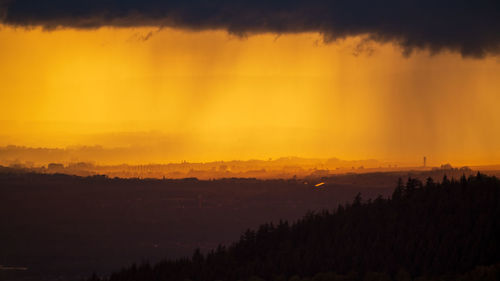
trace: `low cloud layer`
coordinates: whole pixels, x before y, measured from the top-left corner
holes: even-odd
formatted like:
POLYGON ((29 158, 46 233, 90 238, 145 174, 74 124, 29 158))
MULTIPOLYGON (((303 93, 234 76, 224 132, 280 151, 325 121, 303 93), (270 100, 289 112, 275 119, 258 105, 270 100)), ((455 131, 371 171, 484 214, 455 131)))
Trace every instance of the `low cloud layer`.
POLYGON ((500 53, 500 0, 390 0, 384 1, 362 0, 215 0, 52 0, 0 0, 0 21, 6 25, 27 27, 40 26, 49 29, 69 27, 74 28, 95 28, 103 26, 124 27, 149 26, 183 28, 195 30, 220 29, 239 35, 267 32, 277 33, 318 32, 324 35, 325 41, 332 41, 349 36, 364 35, 375 41, 396 43, 402 47, 405 54, 409 54, 415 49, 426 49, 433 53, 448 50, 470 57, 482 57, 489 54, 496 55, 500 53))

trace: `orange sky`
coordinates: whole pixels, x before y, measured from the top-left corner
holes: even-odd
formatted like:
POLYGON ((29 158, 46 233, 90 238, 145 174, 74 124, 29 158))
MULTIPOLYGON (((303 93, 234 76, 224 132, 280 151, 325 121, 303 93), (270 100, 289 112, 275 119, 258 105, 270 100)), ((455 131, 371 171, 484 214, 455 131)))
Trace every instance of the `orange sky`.
POLYGON ((457 164, 500 164, 500 58, 464 59, 458 54, 447 53, 431 56, 423 51, 405 59, 397 47, 377 44, 360 45, 362 38, 350 38, 341 42, 324 44, 319 34, 274 35, 268 34, 238 38, 221 31, 188 32, 182 30, 145 28, 81 30, 64 29, 51 32, 0 27, 0 145, 10 144, 31 146, 62 147, 75 145, 132 146, 148 146, 152 149, 172 150, 172 156, 164 162, 181 160, 204 161, 291 156, 354 159, 376 158, 382 160, 420 163, 422 155, 427 155, 430 164, 449 162, 457 164))

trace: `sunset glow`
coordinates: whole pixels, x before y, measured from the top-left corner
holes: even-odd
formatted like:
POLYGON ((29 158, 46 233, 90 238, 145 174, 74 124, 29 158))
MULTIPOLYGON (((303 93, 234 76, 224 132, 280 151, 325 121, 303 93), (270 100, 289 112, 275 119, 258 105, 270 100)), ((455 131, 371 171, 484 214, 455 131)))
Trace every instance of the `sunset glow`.
POLYGON ((0 280, 20 281, 57 280, 108 281, 311 281, 496 280, 500 271, 500 1, 419 0, 415 1, 269 0, 0 0, 0 280))
POLYGON ((326 44, 318 33, 285 34, 280 36, 270 33, 239 37, 223 31, 190 31, 168 28, 119 28, 77 29, 65 28, 46 32, 38 27, 30 29, 3 26, 0 30, 0 105, 0 145, 18 145, 34 147, 102 146, 107 147, 147 147, 161 152, 156 159, 144 159, 131 155, 128 163, 154 162, 163 163, 182 160, 203 161, 242 159, 264 159, 288 156, 353 159, 375 159, 419 164, 424 154, 432 166, 447 162, 459 165, 500 164, 500 115, 497 108, 500 103, 499 57, 462 58, 460 54, 447 52, 431 55, 425 51, 419 51, 408 57, 403 56, 401 48, 392 44, 367 43, 359 36, 326 44))

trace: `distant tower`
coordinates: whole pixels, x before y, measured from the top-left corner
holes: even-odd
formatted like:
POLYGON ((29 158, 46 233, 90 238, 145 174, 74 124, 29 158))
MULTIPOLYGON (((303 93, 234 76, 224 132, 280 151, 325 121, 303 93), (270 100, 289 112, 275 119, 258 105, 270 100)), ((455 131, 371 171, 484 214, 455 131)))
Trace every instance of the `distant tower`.
POLYGON ((424 156, 423 159, 423 167, 426 167, 426 156, 424 156))

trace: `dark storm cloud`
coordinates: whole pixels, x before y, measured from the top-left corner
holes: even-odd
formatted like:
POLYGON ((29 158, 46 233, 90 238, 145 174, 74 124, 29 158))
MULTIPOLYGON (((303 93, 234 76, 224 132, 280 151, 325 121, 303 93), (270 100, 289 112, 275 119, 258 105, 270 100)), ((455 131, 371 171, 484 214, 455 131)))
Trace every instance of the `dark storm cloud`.
POLYGON ((236 34, 244 34, 266 32, 280 33, 313 32, 321 32, 327 41, 354 35, 368 35, 370 39, 381 42, 393 42, 402 46, 407 54, 414 49, 427 49, 434 53, 444 50, 458 51, 465 56, 479 57, 489 54, 500 54, 500 0, 329 0, 189 0, 172 0, 168 1, 154 0, 0 0, 0 19, 4 24, 18 26, 42 26, 47 29, 63 27, 82 28, 94 28, 104 26, 150 26, 186 28, 195 30, 208 29, 223 29, 236 34))

